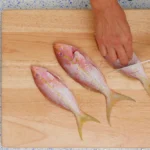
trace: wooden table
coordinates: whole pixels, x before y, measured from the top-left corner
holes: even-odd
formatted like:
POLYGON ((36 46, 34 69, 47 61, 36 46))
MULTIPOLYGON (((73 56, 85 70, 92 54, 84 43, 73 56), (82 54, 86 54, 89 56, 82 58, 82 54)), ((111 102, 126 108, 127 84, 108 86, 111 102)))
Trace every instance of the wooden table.
MULTIPOLYGON (((139 81, 128 78, 118 72, 108 73, 114 70, 105 61, 100 55, 94 39, 93 17, 91 11, 81 10, 20 10, 12 11, 3 11, 2 26, 2 56, 3 62, 2 67, 2 144, 6 147, 150 147, 150 98, 144 90, 139 81), (58 64, 53 52, 52 43, 58 41, 71 43, 79 47, 88 54, 103 72, 110 87, 121 93, 125 94, 133 98, 138 102, 134 103, 126 101, 118 103, 114 108, 112 112, 111 119, 112 127, 109 126, 106 119, 105 99, 103 95, 101 94, 90 91, 84 88, 67 76, 63 69, 58 64), (83 141, 80 140, 75 119, 72 113, 66 111, 54 105, 44 98, 35 85, 33 81, 30 69, 30 65, 40 65, 46 67, 50 70, 55 72, 60 75, 76 96, 78 102, 81 109, 100 120, 101 124, 90 122, 84 125, 83 130, 83 141)), ((143 61, 150 58, 150 10, 126 10, 127 17, 132 30, 134 41, 134 49, 139 58, 143 61)), ((144 64, 145 70, 148 76, 150 76, 150 64, 144 64)))

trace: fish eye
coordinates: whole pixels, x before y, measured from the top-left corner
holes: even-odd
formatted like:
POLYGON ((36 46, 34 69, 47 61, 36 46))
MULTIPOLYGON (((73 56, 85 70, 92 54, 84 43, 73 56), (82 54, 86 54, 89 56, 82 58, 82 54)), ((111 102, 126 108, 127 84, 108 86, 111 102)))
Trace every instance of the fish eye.
POLYGON ((61 52, 57 53, 60 55, 58 56, 63 56, 63 53, 61 52))
POLYGON ((37 78, 39 78, 39 74, 36 73, 35 76, 37 78))

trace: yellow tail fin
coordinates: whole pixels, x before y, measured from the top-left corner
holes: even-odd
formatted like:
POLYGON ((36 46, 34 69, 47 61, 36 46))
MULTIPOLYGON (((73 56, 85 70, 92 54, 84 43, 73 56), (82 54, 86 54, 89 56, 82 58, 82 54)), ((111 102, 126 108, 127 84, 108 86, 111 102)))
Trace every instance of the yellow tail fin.
POLYGON ((136 102, 135 101, 135 100, 127 96, 117 93, 112 91, 110 95, 107 99, 106 109, 107 113, 107 119, 110 126, 111 126, 110 122, 110 118, 112 107, 118 102, 124 100, 128 100, 136 102))
POLYGON ((150 96, 150 80, 146 78, 143 78, 142 81, 143 84, 145 89, 150 96))
POLYGON ((78 126, 78 130, 81 140, 83 140, 82 137, 82 127, 84 123, 88 121, 92 121, 100 123, 99 120, 98 120, 95 118, 85 113, 81 113, 80 115, 76 115, 77 124, 78 126))

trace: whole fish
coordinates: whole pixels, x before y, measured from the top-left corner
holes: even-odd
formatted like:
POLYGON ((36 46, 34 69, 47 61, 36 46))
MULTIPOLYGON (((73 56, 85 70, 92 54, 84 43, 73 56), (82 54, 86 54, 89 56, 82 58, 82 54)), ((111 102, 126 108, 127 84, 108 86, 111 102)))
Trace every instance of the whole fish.
POLYGON ((79 108, 75 98, 72 93, 67 87, 61 80, 60 78, 52 73, 48 72, 49 71, 45 68, 34 66, 32 66, 31 69, 32 73, 35 83, 39 89, 45 97, 53 102, 58 105, 70 111, 75 115, 78 127, 79 134, 81 139, 82 139, 82 129, 83 123, 87 122, 88 121, 92 121, 99 122, 98 120, 87 114, 81 111, 79 108))
POLYGON ((79 83, 84 86, 85 86, 95 91, 97 91, 101 93, 105 96, 107 100, 106 103, 107 119, 110 125, 110 116, 113 105, 117 102, 121 100, 129 100, 134 101, 133 99, 127 96, 117 93, 109 88, 104 77, 102 73, 96 66, 87 56, 87 55, 82 53, 79 49, 73 46, 65 44, 57 43, 55 43, 54 46, 54 50, 59 63, 69 75, 79 83))
POLYGON ((108 61, 114 68, 119 69, 119 71, 120 71, 126 75, 130 77, 132 77, 138 79, 143 85, 148 94, 150 95, 150 81, 145 72, 143 67, 135 53, 134 53, 132 58, 128 64, 129 65, 125 67, 121 65, 120 61, 118 59, 114 64, 110 63, 110 62, 108 58, 106 58, 108 61))

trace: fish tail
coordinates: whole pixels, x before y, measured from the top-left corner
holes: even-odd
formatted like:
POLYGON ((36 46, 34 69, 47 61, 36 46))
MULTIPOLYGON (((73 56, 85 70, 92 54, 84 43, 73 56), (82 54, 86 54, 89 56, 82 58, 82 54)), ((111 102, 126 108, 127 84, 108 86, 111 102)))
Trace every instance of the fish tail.
POLYGON ((99 120, 98 120, 95 118, 87 114, 82 112, 81 114, 76 115, 77 124, 78 126, 78 130, 81 140, 83 140, 82 135, 82 127, 85 122, 92 121, 100 123, 99 120))
POLYGON ((142 81, 144 87, 147 93, 150 95, 150 79, 146 78, 143 78, 142 81))
POLYGON ((108 122, 111 127, 110 119, 111 111, 112 111, 112 107, 118 102, 124 100, 128 100, 136 102, 135 101, 135 100, 127 96, 117 93, 113 91, 110 93, 110 95, 107 99, 106 109, 107 117, 108 122))

